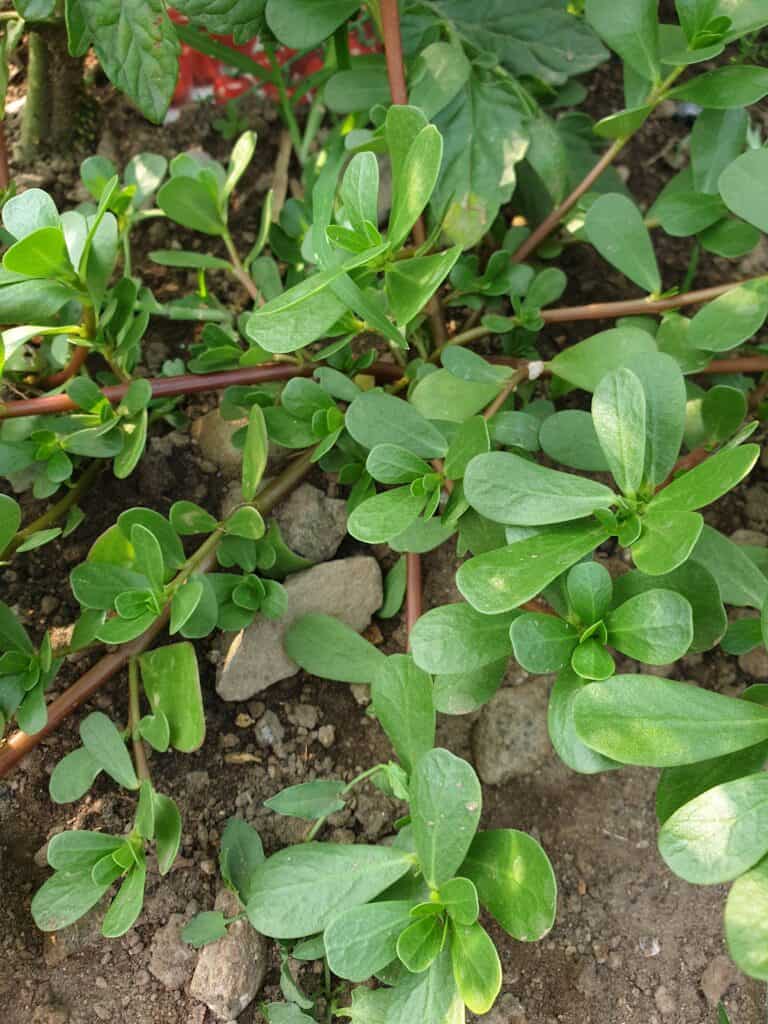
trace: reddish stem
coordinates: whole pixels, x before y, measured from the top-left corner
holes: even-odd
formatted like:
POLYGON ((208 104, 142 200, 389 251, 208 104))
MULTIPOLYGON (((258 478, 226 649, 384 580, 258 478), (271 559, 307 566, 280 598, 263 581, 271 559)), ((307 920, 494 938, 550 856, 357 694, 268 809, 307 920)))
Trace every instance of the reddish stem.
POLYGON ((422 584, 421 559, 419 554, 408 552, 406 556, 407 577, 406 590, 406 626, 408 638, 408 649, 410 649, 410 637, 413 627, 422 614, 422 584))
POLYGON ((84 346, 77 346, 67 364, 59 371, 43 379, 41 383, 44 387, 52 388, 57 387, 66 382, 78 373, 88 357, 89 349, 84 346))
POLYGON ((398 0, 381 0, 381 18, 388 78, 392 102, 398 105, 404 105, 408 103, 407 87, 405 80, 398 0))
POLYGON ((8 188, 10 183, 10 176, 8 154, 7 142, 4 117, 0 121, 0 189, 4 190, 8 188))
POLYGON ((751 280, 757 280, 761 278, 752 278, 698 290, 659 300, 638 299, 541 310, 543 321, 550 323, 569 322, 598 319, 612 319, 624 316, 654 314, 676 309, 683 306, 707 302, 751 280))
MULTIPOLYGON (((286 380, 299 376, 311 376, 317 365, 309 364, 300 367, 290 363, 279 363, 208 374, 190 374, 164 378, 149 379, 153 398, 172 397, 220 390, 229 386, 254 384, 278 380, 286 380)), ((77 407, 66 393, 0 403, 0 420, 25 416, 49 414, 68 411, 77 407)), ((398 380, 402 375, 402 369, 394 364, 375 362, 369 370, 380 380, 398 380)), ((118 404, 125 395, 129 385, 121 384, 103 388, 102 393, 113 404, 118 404)))

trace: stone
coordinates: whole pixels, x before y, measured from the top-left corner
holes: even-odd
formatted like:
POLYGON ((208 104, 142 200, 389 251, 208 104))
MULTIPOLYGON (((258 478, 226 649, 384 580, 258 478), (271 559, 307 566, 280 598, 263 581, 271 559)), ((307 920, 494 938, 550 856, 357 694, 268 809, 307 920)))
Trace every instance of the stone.
POLYGON ((333 558, 347 532, 347 508, 345 500, 329 498, 319 489, 305 482, 274 510, 274 516, 280 528, 282 536, 288 547, 296 553, 314 562, 322 562, 333 558))
POLYGON ((192 437, 196 440, 202 456, 216 465, 226 479, 234 479, 240 475, 242 460, 242 450, 235 448, 231 442, 232 435, 247 423, 247 419, 231 421, 223 419, 217 408, 194 420, 191 429, 192 437))
POLYGON ((751 545, 760 547, 764 547, 768 546, 768 535, 760 531, 749 529, 738 529, 731 534, 730 538, 734 543, 742 545, 751 545))
POLYGON ((382 602, 382 584, 381 571, 375 559, 369 556, 357 556, 318 565, 288 578, 285 583, 289 609, 280 621, 258 618, 247 629, 223 637, 224 656, 218 668, 217 691, 222 700, 245 701, 277 682, 298 673, 299 666, 287 656, 283 648, 283 638, 290 625, 297 619, 309 613, 322 613, 336 617, 358 632, 363 631, 382 602))
POLYGON ((189 981, 195 966, 195 950, 181 939, 181 930, 185 922, 183 915, 174 912, 163 926, 156 930, 151 942, 150 951, 149 972, 166 988, 170 990, 180 989, 189 981))
POLYGON ((320 727, 318 731, 318 740, 325 749, 330 749, 335 742, 335 726, 328 724, 320 727))
POLYGON ((286 716, 293 725, 310 730, 316 728, 318 721, 319 711, 316 706, 309 704, 290 704, 286 710, 286 716))
POLYGON ((285 730, 278 717, 272 710, 267 710, 256 725, 255 732, 256 741, 260 747, 280 747, 285 737, 285 730))
POLYGON ((654 1001, 658 1010, 662 1017, 671 1018, 677 1014, 678 1008, 677 1000, 672 992, 664 985, 660 985, 654 992, 654 1001))
POLYGON ((752 486, 747 489, 746 494, 745 512, 747 520, 753 525, 761 529, 768 524, 768 485, 761 483, 752 486))
POLYGON ((484 1024, 528 1024, 528 1020, 524 1006, 512 994, 503 994, 488 1015, 482 1018, 484 1024))
POLYGON ((700 981, 700 987, 710 1005, 714 1007, 720 1002, 730 986, 739 981, 740 975, 731 960, 726 955, 719 955, 712 960, 702 974, 700 981))
POLYGON ((768 680, 768 651, 761 645, 753 650, 739 656, 738 659, 738 664, 741 671, 756 679, 763 680, 768 680))
MULTIPOLYGON (((267 943, 264 937, 255 931, 247 919, 241 919, 230 925, 226 936, 202 948, 199 955, 190 986, 190 995, 206 1005, 218 1019, 228 1021, 238 1017, 254 999, 262 986, 267 968, 267 943)), ((241 910, 238 900, 230 891, 222 889, 217 896, 214 906, 228 917, 236 916, 241 910)))
POLYGON ((513 779, 531 774, 544 764, 552 755, 547 729, 548 677, 534 677, 519 686, 500 689, 483 709, 473 731, 472 744, 474 759, 479 776, 486 784, 497 785, 513 779))

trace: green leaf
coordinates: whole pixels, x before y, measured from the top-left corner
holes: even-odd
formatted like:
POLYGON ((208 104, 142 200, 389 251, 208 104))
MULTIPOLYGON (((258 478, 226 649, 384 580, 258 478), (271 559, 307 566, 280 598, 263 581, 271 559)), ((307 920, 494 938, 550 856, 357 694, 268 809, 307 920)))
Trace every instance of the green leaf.
POLYGON ((414 661, 410 655, 390 655, 377 669, 372 679, 372 702, 374 712, 390 740, 400 761, 409 772, 434 745, 436 719, 432 696, 432 679, 414 661))
POLYGON ((124 837, 118 837, 99 832, 80 830, 70 830, 58 834, 51 838, 47 850, 47 859, 50 866, 56 870, 73 872, 89 870, 100 858, 121 848, 125 843, 124 837))
POLYGON ((397 324, 405 326, 421 311, 449 274, 461 252, 461 248, 456 246, 441 253, 395 261, 388 265, 385 274, 385 288, 390 311, 397 324))
MULTIPOLYGON (((760 240, 760 232, 755 227, 735 218, 725 218, 699 234, 698 240, 705 251, 730 259, 737 259, 748 254, 756 247, 760 240)), ((700 352, 701 357, 706 357, 706 353, 700 352)))
POLYGON ((641 382, 631 370, 622 369, 606 374, 595 391, 592 402, 592 417, 598 438, 613 477, 622 492, 628 495, 634 495, 640 486, 643 478, 645 459, 646 411, 645 394, 641 382))
POLYGON ((222 835, 219 859, 220 871, 223 879, 237 894, 243 904, 247 904, 252 892, 252 880, 255 869, 265 861, 263 849, 259 833, 250 825, 241 819, 234 817, 229 819, 222 835))
POLYGON ((751 339, 760 329, 768 316, 768 282, 759 278, 732 289, 706 305, 692 318, 690 330, 690 341, 695 347, 711 352, 720 352, 732 349, 751 339))
POLYGON ((761 609, 768 594, 768 580, 743 549, 714 529, 705 525, 691 557, 708 570, 717 582, 724 603, 740 607, 750 607, 761 609))
POLYGON ((609 0, 587 0, 585 9, 587 20, 602 39, 613 50, 643 78, 651 82, 657 82, 660 76, 658 5, 654 0, 638 0, 630 5, 617 5, 609 0))
POLYGON ((631 547, 633 560, 638 569, 647 574, 655 576, 671 572, 686 561, 693 551, 702 532, 703 520, 699 513, 686 511, 661 511, 651 510, 642 517, 642 535, 631 547))
POLYGON ((61 222, 54 200, 47 192, 38 188, 30 188, 8 199, 2 210, 2 222, 8 233, 18 240, 41 228, 48 227, 59 227, 61 222))
POLYGON ((189 580, 175 592, 172 600, 169 630, 170 635, 176 635, 192 615, 202 599, 204 591, 204 586, 200 579, 194 579, 189 580))
POLYGON ((674 874, 694 884, 719 884, 733 880, 757 864, 768 851, 768 773, 761 772, 716 786, 683 806, 665 822, 659 833, 659 852, 674 874))
POLYGON ((477 829, 482 805, 482 796, 480 784, 474 771, 469 764, 444 749, 436 748, 423 755, 416 763, 411 780, 411 814, 416 848, 425 878, 430 886, 438 887, 454 876, 465 857, 477 829))
POLYGON ((127 750, 123 739, 113 722, 103 712, 91 712, 80 724, 80 735, 84 746, 100 768, 121 785, 128 789, 135 790, 139 788, 139 781, 136 776, 130 755, 127 750))
POLYGON ((350 515, 347 523, 349 534, 359 540, 368 543, 384 543, 404 532, 416 520, 423 510, 428 497, 423 494, 413 494, 407 485, 392 490, 379 493, 356 506, 350 515))
POLYGON ((442 673, 434 677, 433 700, 436 711, 446 714, 467 714, 478 709, 488 702, 501 685, 507 666, 508 658, 500 660, 471 671, 442 673))
POLYGON ((408 872, 413 865, 413 855, 391 848, 360 845, 342 845, 313 842, 279 851, 254 869, 250 878, 250 893, 246 909, 250 921, 259 932, 274 938, 297 938, 323 931, 341 910, 368 902, 408 872))
POLYGON ((558 671, 569 663, 571 655, 578 642, 579 635, 574 626, 555 616, 549 614, 526 612, 511 624, 510 635, 516 661, 528 672, 535 674, 543 674, 558 671))
MULTIPOLYGON (((379 166, 375 154, 370 152, 357 153, 350 161, 343 176, 339 192, 345 214, 353 228, 364 235, 366 222, 376 225, 378 218, 379 166)), ((328 90, 326 86, 326 101, 328 97, 328 90)))
POLYGON ((312 49, 329 36, 358 9, 359 0, 266 0, 266 19, 270 29, 284 45, 299 50, 312 49))
POLYGON ((723 636, 727 627, 727 619, 718 587, 713 577, 704 567, 690 559, 670 573, 653 576, 634 570, 619 576, 614 582, 614 599, 617 606, 636 595, 657 588, 675 591, 688 600, 693 611, 693 639, 689 649, 691 653, 712 649, 723 636))
POLYGON ((602 564, 592 561, 576 564, 569 572, 565 581, 568 604, 583 625, 591 625, 601 620, 610 606, 613 592, 613 584, 608 570, 602 564))
POLYGON ((481 903, 493 916, 500 926, 518 941, 532 942, 541 939, 552 927, 556 914, 557 890, 555 876, 547 855, 535 839, 523 832, 509 829, 480 832, 475 838, 459 873, 475 883, 481 903))
POLYGON ((445 369, 440 369, 427 375, 421 379, 411 393, 410 400, 415 408, 428 419, 463 422, 478 413, 496 397, 501 387, 501 380, 498 384, 479 383, 460 379, 445 369))
POLYGON ((669 355, 658 353, 650 357, 630 357, 625 365, 639 378, 644 390, 646 401, 646 449, 644 481, 655 487, 666 479, 673 467, 678 456, 685 426, 685 383, 677 362, 669 355))
POLYGON ((575 723, 580 738, 595 750, 622 763, 660 767, 685 764, 712 758, 758 743, 768 737, 768 710, 758 705, 717 694, 683 683, 641 675, 618 675, 608 681, 585 689, 575 700, 575 723))
POLYGON ((730 955, 739 968, 751 977, 768 981, 768 888, 768 861, 764 860, 734 882, 727 900, 725 910, 725 933, 730 955))
POLYGON ((657 589, 642 592, 628 599, 612 611, 606 619, 605 624, 608 631, 608 642, 622 653, 643 663, 655 665, 664 665, 674 662, 687 652, 693 639, 693 619, 691 606, 684 596, 669 590, 657 589))
POLYGON ((265 536, 266 528, 262 517, 258 509, 252 506, 240 506, 226 519, 224 526, 228 536, 257 541, 265 536))
POLYGON ((652 336, 645 331, 635 327, 622 327, 601 332, 583 341, 562 350, 549 363, 552 373, 585 390, 594 392, 601 380, 607 373, 626 366, 632 357, 644 359, 658 351, 652 336))
POLYGON ((474 884, 468 879, 460 877, 454 877, 439 888, 439 901, 455 924, 468 927, 476 922, 479 914, 479 898, 474 884))
POLYGON ((397 957, 410 973, 415 974, 422 973, 429 968, 441 951, 444 942, 445 926, 442 920, 434 915, 427 915, 417 919, 401 932, 396 944, 397 957))
POLYGON ((344 801, 340 798, 345 788, 345 782, 318 779, 313 781, 288 787, 264 802, 264 806, 280 815, 312 820, 323 818, 345 807, 344 801))
POLYGON ((161 547, 158 541, 152 532, 140 523, 136 523, 131 528, 131 541, 134 551, 134 561, 137 570, 149 580, 151 589, 157 592, 162 590, 165 572, 161 547))
POLYGON ((142 863, 134 866, 126 876, 117 894, 113 900, 102 922, 102 934, 108 938, 116 938, 126 933, 136 921, 142 909, 146 879, 146 866, 142 863))
POLYGON ((505 410, 494 415, 487 422, 493 442, 498 445, 506 447, 517 447, 532 452, 539 450, 539 434, 541 422, 537 417, 528 413, 509 410, 505 410))
POLYGON ((593 636, 581 641, 575 648, 570 660, 571 667, 581 678, 589 680, 605 680, 614 674, 616 666, 613 658, 600 641, 593 636))
POLYGON ((487 453, 491 448, 487 422, 482 416, 475 416, 464 422, 459 428, 452 439, 445 457, 445 472, 448 479, 457 480, 462 478, 470 462, 475 456, 487 453))
POLYGON ((19 529, 21 522, 21 510, 19 504, 10 496, 4 494, 0 496, 0 557, 19 529))
POLYGON ((749 150, 728 165, 721 175, 719 181, 720 194, 728 207, 735 214, 764 232, 768 232, 768 193, 764 187, 768 166, 768 151, 762 148, 749 150))
POLYGON ((487 615, 478 613, 472 606, 465 603, 455 603, 437 607, 420 616, 411 630, 410 643, 414 659, 421 668, 432 674, 470 672, 509 658, 511 653, 509 631, 515 614, 487 615))
POLYGON ((515 608, 538 594, 555 578, 597 547, 609 536, 609 531, 600 524, 586 522, 569 524, 553 527, 503 548, 481 554, 463 563, 456 575, 457 588, 475 609, 485 614, 498 614, 515 608))
POLYGON ((696 119, 691 135, 691 163, 694 189, 698 192, 717 196, 719 190, 719 180, 722 173, 742 152, 746 137, 748 122, 747 112, 740 108, 729 110, 703 110, 696 119))
MULTIPOLYGON (((443 153, 443 142, 441 134, 434 125, 426 125, 414 138, 405 156, 398 185, 407 183, 407 187, 394 187, 388 230, 388 242, 391 249, 399 248, 410 232, 414 224, 428 203, 436 184, 443 153)), ((453 260, 458 257, 458 250, 453 260)))
MULTIPOLYGON (((398 1024, 405 1021, 422 1022, 426 1024, 463 1024, 465 1017, 464 1004, 456 986, 451 967, 450 956, 447 950, 443 950, 434 960, 427 970, 417 974, 406 973, 389 992, 390 997, 383 1024, 398 1024)), ((370 1024, 367 1018, 364 1024, 370 1024)))
POLYGON ((63 757, 56 765, 50 777, 49 784, 49 793, 52 800, 57 803, 66 803, 78 800, 89 790, 101 770, 101 766, 85 747, 78 747, 63 757))
POLYGON ((261 406, 254 404, 250 410, 243 454, 242 487, 242 494, 245 501, 253 501, 267 465, 268 449, 268 437, 267 428, 261 406))
POLYGON ((154 814, 154 804, 152 783, 147 779, 143 779, 140 784, 139 798, 135 815, 134 828, 142 839, 149 841, 153 840, 155 827, 154 814))
POLYGON ((205 911, 195 915, 183 928, 181 934, 181 940, 196 948, 200 948, 225 937, 228 932, 224 915, 221 911, 205 911))
POLYGON ((452 42, 433 42, 419 52, 409 69, 408 91, 411 103, 422 110, 427 118, 431 119, 449 104, 468 80, 471 70, 471 65, 465 54, 462 46, 456 40, 452 42))
POLYGON ((727 211, 719 196, 691 192, 689 193, 676 193, 659 199, 654 208, 655 213, 664 231, 675 237, 687 237, 698 233, 710 227, 725 216, 727 211))
POLYGON ((36 892, 31 905, 31 912, 36 925, 43 931, 58 931, 73 923, 83 916, 98 903, 109 887, 109 883, 98 885, 92 881, 90 870, 83 872, 58 871, 44 883, 42 887, 36 892))
POLYGON ((713 503, 734 487, 749 474, 760 454, 759 445, 747 444, 736 448, 720 451, 672 482, 655 496, 648 507, 654 511, 692 511, 713 503))
POLYGON ((409 913, 412 903, 408 901, 382 901, 348 909, 335 916, 326 928, 323 936, 328 966, 335 975, 353 982, 363 982, 386 967, 395 959, 398 935, 412 922, 409 913))
POLYGON ((3 258, 3 266, 7 271, 33 278, 72 278, 74 273, 68 255, 64 235, 61 227, 43 227, 34 231, 13 244, 6 252, 3 258))
POLYGON ((211 270, 231 270, 231 264, 226 260, 207 253, 175 250, 156 250, 149 253, 150 259, 159 265, 184 269, 211 270))
POLYGON ((574 723, 574 703, 577 696, 585 687, 593 684, 581 678, 568 666, 559 673, 550 694, 547 723, 551 743, 561 760, 574 771, 585 774, 592 774, 620 767, 618 763, 589 748, 579 737, 574 723))
MULTIPOLYGON (((439 211, 447 210, 443 228, 450 241, 467 249, 477 244, 490 228, 502 204, 510 199, 516 183, 516 166, 523 158, 528 147, 528 136, 523 108, 517 96, 500 81, 484 78, 475 69, 450 103, 434 117, 434 123, 443 137, 444 162, 432 200, 432 210, 439 211)), ((508 9, 495 4, 497 19, 489 32, 484 32, 481 49, 486 50, 498 37, 499 19, 508 14, 508 9)), ((468 21, 466 8, 456 6, 456 0, 448 0, 465 29, 468 21)), ((526 42, 514 49, 518 56, 533 54, 526 42)), ((519 23, 513 14, 511 18, 513 32, 519 23)), ((485 4, 484 13, 491 15, 493 8, 485 4)))
POLYGON ((482 1015, 490 1011, 500 991, 502 980, 502 970, 497 951, 491 938, 478 922, 467 927, 453 923, 451 929, 451 953, 454 976, 462 998, 471 1012, 482 1015))
POLYGON ((257 136, 254 131, 245 131, 239 136, 232 149, 226 178, 222 190, 223 198, 227 201, 250 164, 256 148, 257 136))
POLYGON ((184 752, 192 752, 202 745, 205 734, 205 723, 196 654, 193 645, 187 642, 179 642, 144 653, 140 658, 142 684, 148 700, 154 712, 162 711, 168 720, 170 731, 170 743, 174 749, 184 752))
POLYGON ((547 417, 541 425, 539 433, 539 442, 543 451, 552 459, 571 468, 595 472, 608 472, 608 465, 596 432, 592 417, 589 413, 579 410, 564 410, 547 417))
POLYGON ((471 506, 491 520, 512 525, 543 525, 566 522, 591 515, 596 508, 608 508, 617 501, 615 494, 608 488, 594 481, 549 469, 507 452, 493 452, 475 457, 468 467, 464 479, 465 495, 471 506))
POLYGON ((585 222, 585 231, 589 240, 606 260, 647 292, 654 294, 661 290, 661 279, 651 239, 640 212, 630 199, 617 193, 609 193, 599 197, 588 211, 585 222))
MULTIPOLYGON (((185 554, 181 541, 167 520, 160 514, 148 508, 136 507, 122 512, 118 518, 118 528, 125 538, 130 539, 131 530, 135 522, 145 526, 154 536, 160 544, 165 564, 169 571, 180 568, 184 564, 185 554)), ((98 540, 88 555, 88 561, 123 561, 117 558, 96 556, 98 540)), ((107 538, 109 531, 102 536, 107 538)), ((126 564, 130 564, 130 560, 126 560, 126 564)), ((132 554, 128 557, 132 559, 132 554)))
POLYGON ((176 176, 170 178, 160 189, 157 196, 157 204, 169 218, 184 227, 210 235, 221 237, 226 233, 227 226, 220 210, 218 199, 202 181, 186 176, 176 176))
POLYGON ((355 683, 370 683, 384 664, 386 658, 376 647, 338 619, 323 614, 310 614, 299 619, 290 626, 284 638, 284 651, 307 672, 320 678, 355 683))
POLYGON ((155 840, 159 873, 164 876, 171 869, 179 850, 181 842, 182 825, 181 818, 177 805, 171 798, 159 793, 154 793, 155 833, 155 840))
POLYGON ((444 455, 447 445, 440 431, 423 417, 411 404, 382 391, 365 391, 351 403, 346 415, 346 428, 357 442, 368 449, 387 442, 398 445, 424 459, 438 459, 444 455))
POLYGON ((607 116, 600 119, 594 126, 594 133, 602 138, 618 139, 633 135, 645 122, 653 110, 652 105, 638 105, 607 116))
POLYGON ((160 124, 168 108, 176 83, 180 45, 163 3, 159 0, 131 0, 130 4, 115 0, 77 0, 77 7, 85 37, 92 41, 97 56, 106 74, 119 89, 127 93, 149 120, 160 124))
POLYGON ((432 472, 432 467, 427 463, 404 448, 389 444, 381 444, 375 446, 370 452, 366 461, 366 470, 377 481, 386 484, 402 484, 409 483, 432 472))
POLYGON ((709 109, 724 109, 743 108, 759 101, 768 95, 768 70, 762 67, 740 64, 732 66, 725 66, 696 76, 689 81, 673 89, 668 95, 670 99, 694 103, 709 109))

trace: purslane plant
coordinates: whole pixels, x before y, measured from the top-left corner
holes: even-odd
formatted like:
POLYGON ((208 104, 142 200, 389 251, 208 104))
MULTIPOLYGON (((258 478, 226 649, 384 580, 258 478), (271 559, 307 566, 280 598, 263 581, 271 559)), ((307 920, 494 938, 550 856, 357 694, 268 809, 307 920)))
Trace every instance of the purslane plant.
MULTIPOLYGON (((552 3, 543 22, 566 30, 577 51, 572 66, 553 65, 557 52, 522 46, 514 33, 524 11, 513 12, 494 41, 482 31, 497 5, 480 14, 462 0, 405 4, 403 27, 412 103, 386 106, 383 60, 362 92, 362 65, 335 69, 325 88, 332 113, 345 90, 352 99, 303 171, 304 198, 287 200, 273 224, 268 200, 250 253, 236 252, 229 203, 254 151, 252 132, 238 139, 228 169, 199 154, 182 154, 169 163, 144 153, 119 175, 104 161, 85 161, 82 176, 98 205, 60 213, 46 193, 32 189, 7 202, 2 213, 8 244, 0 290, 5 380, 68 391, 68 412, 15 416, 12 401, 0 410, 0 469, 39 499, 65 493, 51 510, 76 529, 80 492, 68 483, 84 458, 109 459, 117 477, 133 472, 154 421, 180 422, 172 401, 135 373, 150 316, 203 322, 187 367, 215 387, 226 378, 221 414, 247 423, 234 438, 243 448, 243 504, 222 520, 182 498, 164 515, 130 508, 95 543, 69 580, 81 610, 68 650, 34 645, 8 608, 0 605, 0 713, 29 733, 45 728, 45 696, 63 654, 101 644, 122 645, 114 666, 128 666, 129 720, 124 728, 99 711, 81 721, 82 746, 65 756, 50 778, 52 799, 78 800, 102 772, 138 796, 129 833, 65 832, 48 845, 53 874, 32 902, 36 922, 48 930, 72 923, 121 883, 104 920, 105 935, 122 935, 140 914, 152 843, 161 874, 172 866, 183 827, 174 803, 153 788, 144 750, 196 750, 205 734, 193 640, 285 613, 284 576, 305 567, 262 516, 314 462, 348 488, 349 533, 362 543, 386 543, 408 561, 455 537, 463 602, 409 615, 410 654, 387 656, 336 620, 312 615, 293 624, 285 651, 317 677, 371 685, 372 707, 398 758, 349 782, 323 779, 287 789, 267 802, 272 811, 308 820, 308 843, 265 856, 258 835, 243 822, 231 821, 222 840, 221 872, 252 924, 297 960, 324 958, 331 974, 355 985, 374 975, 382 987, 354 989, 352 1005, 328 988, 331 1013, 363 1022, 451 1024, 490 1008, 502 983, 498 955, 478 919, 481 906, 517 941, 536 941, 552 927, 557 896, 551 865, 535 840, 511 828, 480 832, 481 789, 471 766, 435 745, 435 715, 475 711, 494 696, 511 657, 532 674, 555 674, 547 719, 553 747, 571 769, 589 774, 632 764, 662 768, 657 797, 660 852, 673 871, 697 885, 733 882, 724 917, 730 953, 747 974, 767 979, 768 831, 765 810, 768 697, 760 685, 736 698, 616 666, 620 657, 656 667, 719 646, 738 654, 768 640, 768 567, 762 549, 736 544, 705 523, 701 512, 743 481, 759 457, 749 405, 754 357, 715 358, 749 343, 768 316, 768 277, 734 285, 689 318, 669 307, 689 301, 664 292, 650 232, 692 238, 697 248, 733 259, 754 247, 766 229, 768 156, 743 109, 768 93, 765 71, 738 63, 694 76, 684 70, 763 24, 753 5, 679 4, 680 26, 658 25, 653 3, 618 17, 615 3, 587 0, 585 23, 552 3), (552 115, 579 87, 568 75, 591 67, 605 55, 598 36, 624 61, 627 109, 597 124, 596 137, 615 139, 597 171, 603 170, 665 96, 703 106, 690 140, 691 161, 644 216, 617 177, 592 173, 572 182, 563 163, 566 146, 589 166, 596 136, 582 114, 552 115), (568 280, 552 261, 566 244, 587 244, 646 294, 632 317, 544 359, 540 333, 568 280), (224 255, 193 249, 155 251, 156 263, 197 273, 196 293, 167 305, 157 301, 132 267, 130 235, 148 216, 163 216, 220 244, 224 255), (368 781, 408 806, 391 847, 318 843, 324 823, 355 786, 368 781), (441 337, 427 308, 438 294, 473 321, 441 337), (278 480, 261 488, 269 442, 301 453, 278 480), (250 308, 228 308, 215 296, 215 273, 233 273, 250 308), (519 170, 515 201, 536 229, 506 225, 496 212, 512 193, 519 170), (380 160, 391 165, 392 195, 388 218, 379 209, 380 160), (495 335, 505 356, 487 358, 466 346, 495 335), (620 552, 635 568, 613 577, 601 556, 620 552), (487 261, 461 251, 484 237, 494 252, 487 261), (185 640, 149 650, 164 624, 185 640), (761 616, 728 623, 726 607, 753 609, 761 616), (103 387, 123 384, 117 403, 103 387)), ((60 536, 53 515, 22 530, 19 506, 0 498, 0 542, 5 558, 60 536)), ((356 3, 337 3, 307 25, 307 47, 333 34, 334 61, 356 3)), ((313 1004, 283 970, 286 1003, 264 1009, 269 1020, 312 1018, 313 1004)), ((222 936, 229 922, 210 910, 189 923, 186 935, 197 946, 222 936)), ((404 561, 389 578, 383 615, 395 614, 404 597, 404 561)), ((372 5, 391 48, 393 4, 372 5)))

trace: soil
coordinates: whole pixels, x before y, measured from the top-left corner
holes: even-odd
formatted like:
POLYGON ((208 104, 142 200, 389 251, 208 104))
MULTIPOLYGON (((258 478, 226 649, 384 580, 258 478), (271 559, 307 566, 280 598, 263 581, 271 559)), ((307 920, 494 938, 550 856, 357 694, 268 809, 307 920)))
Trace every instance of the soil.
MULTIPOLYGON (((132 818, 133 799, 102 780, 76 805, 56 806, 47 797, 47 780, 58 759, 78 743, 76 715, 0 786, 0 902, 2 906, 0 997, 5 1024, 82 1024, 119 1019, 126 1024, 201 1024, 214 1018, 182 988, 170 990, 148 971, 153 938, 174 912, 186 916, 211 907, 218 887, 216 861, 219 836, 227 817, 241 813, 260 831, 268 853, 301 837, 303 825, 264 810, 263 801, 287 785, 317 777, 348 777, 392 755, 385 737, 350 688, 298 675, 243 705, 224 705, 213 689, 217 651, 203 642, 198 645, 208 724, 206 743, 196 754, 154 756, 150 762, 157 787, 178 801, 185 825, 181 856, 167 879, 151 873, 145 909, 136 927, 119 941, 102 940, 93 919, 52 939, 37 932, 29 914, 30 897, 47 875, 42 847, 53 833, 73 827, 121 831, 132 818), (268 748, 258 744, 253 723, 269 710, 285 734, 268 748)), ((496 1024, 713 1024, 721 996, 734 1024, 758 1024, 766 1019, 764 991, 729 965, 722 936, 723 887, 694 888, 672 876, 656 852, 655 772, 629 769, 593 778, 573 775, 550 753, 540 771, 509 785, 484 787, 483 827, 517 827, 540 839, 553 862, 561 893, 553 931, 537 945, 516 944, 491 923, 504 966, 503 997, 487 1020, 496 1024)), ((63 578, 122 509, 141 503, 165 513, 174 499, 185 496, 215 510, 226 483, 202 460, 187 434, 160 427, 138 471, 123 483, 106 476, 85 502, 87 519, 71 539, 26 555, 3 573, 3 600, 18 607, 32 633, 71 623, 77 610, 63 578)), ((103 87, 82 156, 92 148, 121 162, 145 148, 171 155, 193 143, 224 159, 229 145, 211 126, 219 111, 203 106, 188 110, 168 129, 150 127, 110 90, 103 87)), ((635 194, 649 201, 673 171, 669 161, 689 130, 685 123, 671 118, 650 121, 621 159, 635 194)), ((253 240, 262 196, 269 186, 276 147, 275 111, 256 99, 245 109, 260 135, 258 157, 245 182, 233 223, 241 245, 253 240)), ((570 281, 564 304, 625 298, 633 294, 588 247, 572 247, 563 260, 570 281)), ((365 788, 347 810, 333 817, 328 835, 337 841, 376 840, 386 835, 397 812, 381 795, 365 788)), ((713 523, 728 533, 744 528, 766 530, 763 468, 717 509, 713 523)), ((682 660, 674 674, 732 694, 748 682, 732 657, 710 654, 682 660)), ((80 201, 75 160, 58 157, 24 173, 23 182, 52 188, 60 202, 80 201)), ((457 599, 452 580, 456 562, 449 545, 424 557, 426 606, 457 599)), ((152 373, 181 350, 192 330, 155 323, 149 338, 146 363, 152 373)), ((610 64, 593 75, 587 109, 597 116, 617 108, 617 69, 610 64)), ((666 287, 681 281, 688 263, 689 243, 660 236, 658 250, 666 287)), ((475 716, 441 719, 440 743, 469 758, 475 716)), ((137 266, 144 251, 192 239, 165 222, 156 222, 137 241, 137 266)), ((751 267, 707 257, 697 271, 696 286, 755 272, 751 267)), ((106 708, 119 720, 125 715, 125 678, 115 678, 83 711, 106 708)), ((158 267, 151 283, 161 299, 184 290, 185 275, 158 267)), ((545 344, 554 347, 596 331, 594 323, 547 332, 545 344)), ((279 999, 279 959, 275 950, 260 1000, 279 999)), ((69 684, 88 664, 86 655, 67 663, 56 686, 69 684)), ((402 622, 385 627, 384 650, 402 649, 402 622)), ((190 419, 214 405, 207 397, 184 404, 190 419)), ((241 1024, 259 1021, 258 1000, 239 1017, 241 1024)), ((310 966, 300 976, 309 991, 317 984, 310 966)), ((517 671, 506 683, 514 687, 524 677, 517 671)), ((349 538, 340 553, 358 550, 349 538)))

